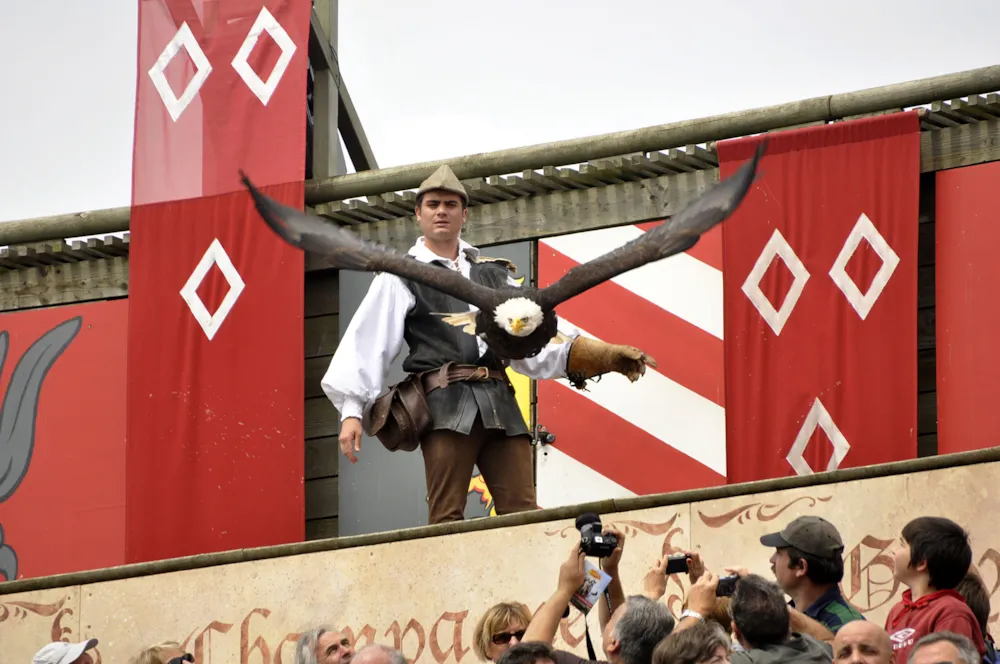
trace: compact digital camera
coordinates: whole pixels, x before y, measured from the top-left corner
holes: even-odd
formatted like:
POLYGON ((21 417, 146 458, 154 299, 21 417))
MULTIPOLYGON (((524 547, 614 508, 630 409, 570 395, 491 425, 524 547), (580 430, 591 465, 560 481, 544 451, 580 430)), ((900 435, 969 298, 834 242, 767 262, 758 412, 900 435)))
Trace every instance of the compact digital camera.
POLYGON ((716 590, 716 597, 728 597, 732 596, 740 577, 733 573, 732 575, 720 577, 718 583, 716 590))

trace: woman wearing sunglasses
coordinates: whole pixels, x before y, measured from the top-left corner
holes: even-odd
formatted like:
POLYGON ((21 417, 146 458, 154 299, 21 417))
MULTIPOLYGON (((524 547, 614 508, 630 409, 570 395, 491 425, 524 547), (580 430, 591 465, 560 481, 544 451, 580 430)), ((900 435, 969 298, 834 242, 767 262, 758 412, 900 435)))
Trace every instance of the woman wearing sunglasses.
POLYGON ((518 602, 503 602, 490 607, 479 620, 474 632, 473 649, 481 661, 496 662, 511 647, 520 642, 531 619, 531 613, 527 606, 518 602))

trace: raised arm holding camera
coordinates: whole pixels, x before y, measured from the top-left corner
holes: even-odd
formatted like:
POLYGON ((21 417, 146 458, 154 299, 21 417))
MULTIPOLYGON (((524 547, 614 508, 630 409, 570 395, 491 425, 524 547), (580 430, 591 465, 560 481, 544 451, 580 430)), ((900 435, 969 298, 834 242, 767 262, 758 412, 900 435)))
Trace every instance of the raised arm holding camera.
MULTIPOLYGON (((604 597, 596 603, 609 612, 607 619, 601 616, 603 649, 606 660, 597 660, 595 653, 587 660, 565 651, 555 650, 555 664, 580 664, 586 662, 605 662, 609 664, 650 664, 654 647, 673 630, 675 622, 667 606, 645 595, 624 596, 617 574, 617 566, 620 560, 624 538, 612 528, 603 529, 596 515, 583 515, 576 522, 582 536, 571 550, 567 559, 561 566, 556 590, 547 602, 537 611, 524 635, 523 643, 538 641, 551 644, 561 621, 567 614, 570 603, 584 585, 587 579, 586 556, 598 557, 605 574, 612 577, 604 597), (618 600, 611 599, 611 607, 607 607, 609 595, 614 592, 621 593, 618 600), (617 592, 611 587, 617 583, 617 592)), ((663 568, 666 562, 659 559, 653 569, 663 568)))
POLYGON ((585 583, 585 561, 586 555, 580 546, 580 541, 575 541, 565 562, 560 567, 556 591, 535 613, 520 642, 535 642, 552 643, 561 621, 568 609, 570 601, 575 593, 585 583))
MULTIPOLYGON (((601 569, 612 578, 606 588, 604 601, 598 602, 599 625, 603 631, 611 616, 619 606, 624 605, 626 599, 619 575, 619 565, 625 544, 625 535, 613 527, 606 527, 600 530, 602 540, 605 546, 595 552, 590 551, 583 545, 584 537, 581 537, 581 545, 587 555, 598 555, 601 569), (603 553, 610 547, 612 553, 602 558, 599 554, 603 553)), ((596 525, 598 530, 601 526, 599 519, 596 525)))

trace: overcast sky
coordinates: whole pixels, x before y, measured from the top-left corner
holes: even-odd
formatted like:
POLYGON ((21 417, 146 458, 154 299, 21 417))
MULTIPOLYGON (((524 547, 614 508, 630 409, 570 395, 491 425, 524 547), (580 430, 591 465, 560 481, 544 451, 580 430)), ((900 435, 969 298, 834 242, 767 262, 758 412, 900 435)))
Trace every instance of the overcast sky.
MULTIPOLYGON (((506 0, 502 2, 455 0, 340 0, 339 62, 380 166, 390 166, 628 129, 892 83, 1000 63, 1000 1, 969 0, 954 6, 928 0, 842 0, 834 4, 797 0, 717 0, 698 2, 667 0, 506 0)), ((135 72, 137 0, 49 0, 45 2, 7 2, 0 26, 0 127, 0 221, 129 205, 135 72)))

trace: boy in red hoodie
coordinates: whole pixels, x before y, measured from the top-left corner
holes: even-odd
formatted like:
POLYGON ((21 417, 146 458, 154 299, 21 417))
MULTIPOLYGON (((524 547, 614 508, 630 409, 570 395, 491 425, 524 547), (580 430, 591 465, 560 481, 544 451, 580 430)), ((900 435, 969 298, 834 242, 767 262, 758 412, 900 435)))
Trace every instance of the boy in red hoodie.
POLYGON ((976 617, 960 594, 953 590, 964 577, 971 563, 972 553, 967 534, 959 525, 949 519, 938 517, 921 517, 911 521, 903 528, 900 543, 894 547, 895 579, 907 587, 900 600, 888 613, 885 628, 892 640, 895 662, 906 662, 913 645, 922 637, 933 632, 949 631, 969 637, 983 656, 987 649, 976 617))

